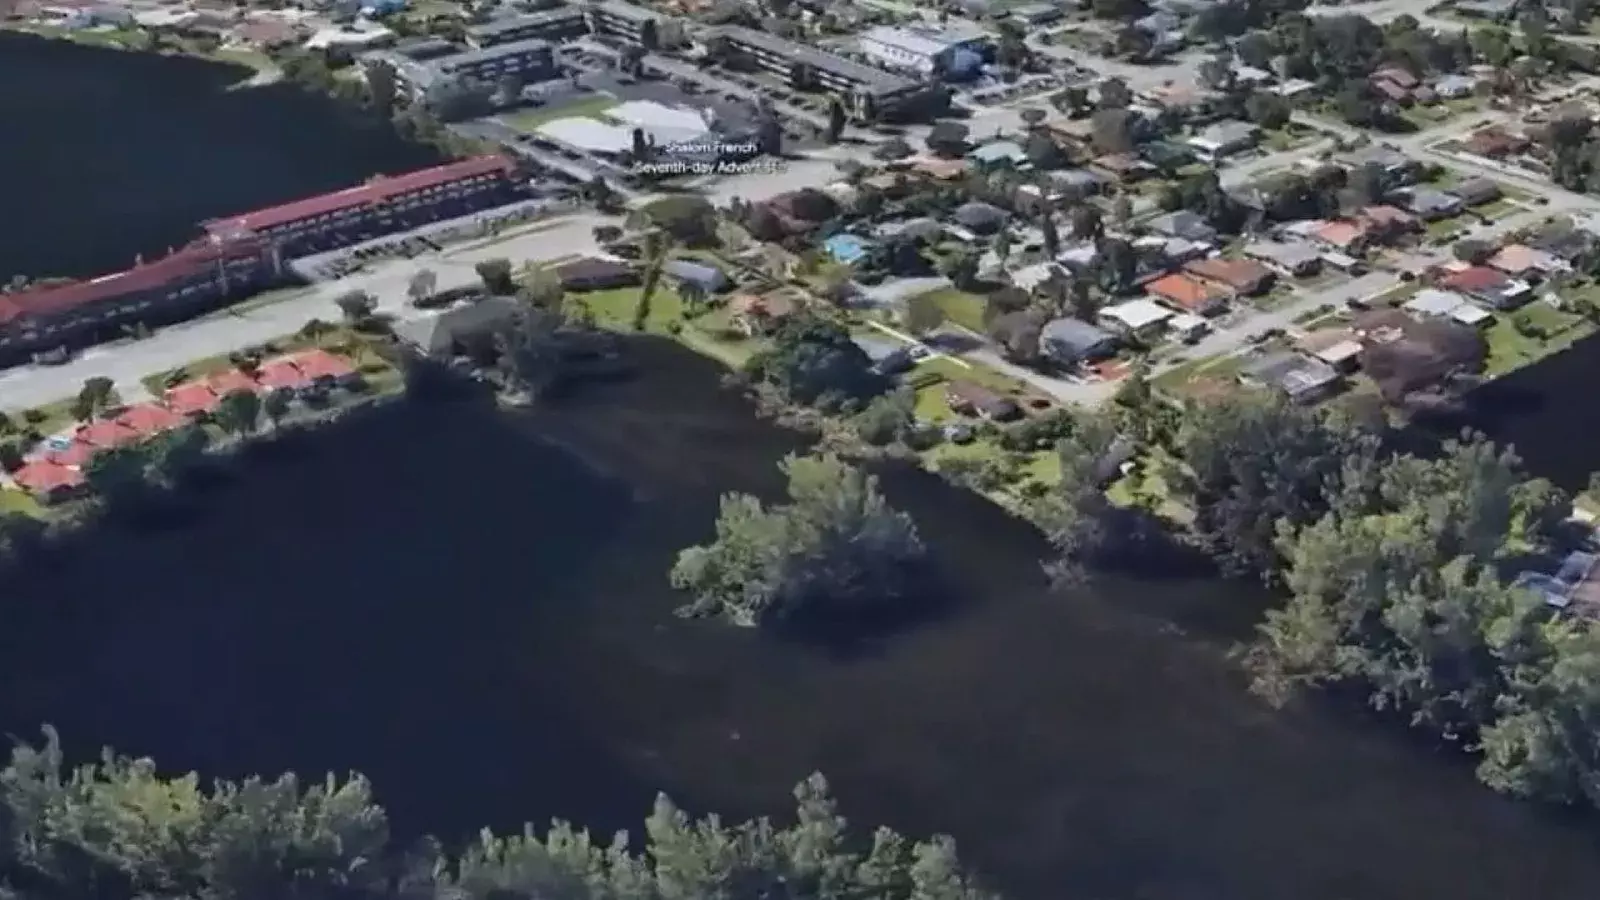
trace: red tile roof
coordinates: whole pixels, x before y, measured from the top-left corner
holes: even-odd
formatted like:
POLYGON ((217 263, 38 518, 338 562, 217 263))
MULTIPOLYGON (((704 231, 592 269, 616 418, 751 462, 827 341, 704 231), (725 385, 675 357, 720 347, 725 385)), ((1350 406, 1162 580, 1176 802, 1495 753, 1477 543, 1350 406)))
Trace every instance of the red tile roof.
POLYGON ((325 379, 343 379, 355 375, 357 370, 347 359, 321 349, 312 349, 289 355, 288 359, 308 378, 314 381, 325 379))
POLYGON ((35 494, 47 493, 57 490, 76 487, 84 483, 84 475, 76 469, 42 460, 28 463, 11 475, 13 481, 28 492, 35 494))
POLYGON ((83 281, 37 288, 0 296, 0 326, 25 316, 46 316, 59 313, 91 303, 151 290, 195 277, 222 260, 253 256, 260 252, 260 244, 236 241, 219 245, 209 244, 191 246, 153 262, 143 263, 126 270, 83 281))
POLYGON ((62 466, 80 468, 88 463, 98 449, 90 444, 80 440, 73 440, 66 448, 58 450, 52 449, 30 457, 31 461, 41 461, 62 466))
POLYGON ((118 423, 131 429, 142 437, 148 437, 180 427, 185 424, 183 416, 163 406, 153 403, 141 403, 127 408, 115 418, 118 423))
POLYGON ((1181 274, 1171 274, 1152 281, 1146 285, 1146 292, 1162 298, 1186 310, 1204 310, 1217 302, 1221 298, 1204 284, 1189 276, 1181 274))
POLYGON ((213 375, 206 379, 206 383, 219 398, 228 394, 240 391, 259 391, 259 385, 249 376, 237 369, 229 369, 213 375))
POLYGON ((321 215, 370 204, 381 204, 408 193, 492 173, 511 175, 517 167, 511 158, 501 155, 487 155, 394 176, 380 176, 362 185, 281 205, 204 223, 205 230, 214 235, 227 236, 248 232, 257 232, 321 215))
POLYGON ((213 411, 221 399, 206 381, 189 381, 166 390, 163 400, 167 407, 180 415, 190 416, 213 411))
POLYGON ((289 357, 277 357, 260 364, 257 381, 261 386, 271 389, 285 389, 292 390, 310 385, 311 379, 297 367, 293 363, 289 357))
POLYGON ((1506 284, 1509 280, 1506 275, 1494 269, 1483 266, 1473 266, 1450 274, 1441 280, 1442 285, 1451 289, 1471 292, 1492 289, 1506 284))
POLYGON ((128 425, 115 420, 99 419, 81 426, 76 433, 76 441, 98 449, 109 449, 133 443, 143 438, 141 433, 128 425))

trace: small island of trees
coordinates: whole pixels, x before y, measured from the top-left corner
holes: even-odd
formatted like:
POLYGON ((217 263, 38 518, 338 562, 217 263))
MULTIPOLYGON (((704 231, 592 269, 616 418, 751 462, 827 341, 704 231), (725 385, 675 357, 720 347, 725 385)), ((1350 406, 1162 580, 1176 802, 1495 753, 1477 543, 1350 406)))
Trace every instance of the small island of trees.
POLYGON ((780 466, 787 477, 788 503, 767 506, 751 495, 735 493, 723 496, 714 542, 682 551, 670 575, 674 587, 694 594, 694 600, 680 611, 689 616, 718 616, 743 626, 778 626, 806 622, 861 620, 897 613, 921 595, 927 552, 910 517, 890 507, 878 490, 877 478, 830 455, 787 457, 780 466))

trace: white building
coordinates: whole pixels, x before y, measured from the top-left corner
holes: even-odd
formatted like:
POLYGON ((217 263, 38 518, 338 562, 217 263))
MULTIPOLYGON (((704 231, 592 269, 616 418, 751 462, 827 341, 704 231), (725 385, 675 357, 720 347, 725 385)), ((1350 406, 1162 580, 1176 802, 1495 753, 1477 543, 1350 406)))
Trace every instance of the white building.
POLYGON ((309 49, 321 49, 340 48, 352 50, 372 49, 392 44, 396 38, 395 32, 379 24, 368 22, 359 22, 349 25, 330 27, 317 32, 304 45, 309 49))
POLYGON ((945 32, 887 26, 876 26, 861 34, 858 39, 858 48, 872 61, 885 67, 913 72, 926 76, 930 75, 946 61, 954 50, 972 43, 972 37, 956 32, 945 32))
POLYGON ((1164 323, 1174 318, 1174 312, 1148 299, 1136 299, 1102 309, 1099 316, 1102 325, 1124 334, 1148 334, 1160 329, 1164 323))

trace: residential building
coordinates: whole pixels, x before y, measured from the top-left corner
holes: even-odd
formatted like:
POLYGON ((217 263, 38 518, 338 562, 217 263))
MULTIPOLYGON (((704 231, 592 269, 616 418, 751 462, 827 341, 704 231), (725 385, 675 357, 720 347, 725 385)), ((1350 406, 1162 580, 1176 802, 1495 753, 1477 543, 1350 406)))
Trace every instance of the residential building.
POLYGON ((589 29, 583 9, 575 6, 560 6, 525 15, 503 18, 467 27, 465 37, 467 44, 477 49, 535 39, 557 42, 570 39, 587 33, 589 29))
POLYGON ((1456 99, 1471 96, 1477 88, 1478 80, 1474 76, 1459 74, 1447 74, 1435 80, 1432 86, 1438 96, 1445 99, 1456 99))
POLYGON ((1405 209, 1426 221, 1434 221, 1458 215, 1463 211, 1463 204, 1461 199, 1451 194, 1429 188, 1419 187, 1399 192, 1405 209))
POLYGON ((1275 273, 1264 265, 1247 259, 1228 259, 1214 257, 1190 262, 1183 267, 1184 271, 1200 280, 1241 296, 1253 296, 1264 292, 1272 286, 1275 280, 1275 273))
POLYGON ((1526 137, 1509 133, 1502 126, 1492 126, 1475 131, 1464 140, 1469 152, 1481 156, 1501 158, 1517 154, 1527 150, 1531 143, 1526 137))
POLYGON ((1423 225, 1419 218, 1395 207, 1383 204, 1365 206, 1358 214, 1356 218, 1366 226, 1369 235, 1373 240, 1387 241, 1404 234, 1423 230, 1423 225))
POLYGON ((1057 22, 1065 15, 1062 7, 1053 3, 1030 3, 1013 8, 1008 12, 1011 16, 1030 26, 1048 25, 1057 22))
POLYGON ((957 380, 946 383, 945 391, 947 403, 953 411, 967 415, 975 415, 991 421, 1005 421, 1017 418, 1022 412, 1013 400, 971 381, 957 380))
POLYGON ((633 266, 614 260, 591 258, 584 258, 562 265, 554 270, 564 289, 576 291, 590 291, 638 285, 642 280, 640 274, 633 266))
POLYGON ((1372 145, 1335 157, 1339 163, 1348 169, 1359 169, 1369 165, 1376 165, 1390 181, 1390 186, 1400 186, 1415 181, 1422 168, 1421 163, 1400 151, 1383 145, 1372 145))
POLYGON ((1154 217, 1146 223, 1149 230, 1158 234, 1206 243, 1214 243, 1217 237, 1217 231, 1201 216, 1189 210, 1181 210, 1154 217))
POLYGON ((153 327, 178 322, 221 307, 231 298, 259 291, 280 281, 284 274, 281 256, 271 244, 258 240, 242 239, 202 241, 153 262, 142 262, 127 270, 87 280, 39 287, 0 295, 0 366, 28 361, 33 354, 57 348, 83 346, 123 335, 123 329, 138 324, 153 327))
POLYGON ((706 293, 717 293, 728 289, 731 285, 731 281, 725 273, 715 266, 683 259, 672 259, 663 264, 661 271, 682 283, 692 285, 706 293))
POLYGON ((763 295, 742 295, 730 301, 731 319, 734 326, 749 338, 769 333, 795 312, 797 307, 789 297, 775 293, 763 295))
POLYGON ((1172 305, 1180 310, 1198 315, 1207 316, 1221 312, 1226 306, 1225 295, 1193 277, 1181 273, 1163 276, 1146 284, 1145 289, 1147 293, 1172 305))
POLYGON ((758 66, 800 88, 816 86, 837 93, 857 116, 866 119, 893 118, 907 113, 928 95, 925 84, 915 80, 841 57, 816 47, 791 41, 754 29, 741 26, 725 26, 708 31, 705 40, 708 49, 719 44, 747 56, 758 66))
POLYGON ((1400 308, 1419 319, 1435 319, 1452 321, 1470 327, 1477 327, 1491 320, 1492 316, 1460 294, 1451 291, 1425 289, 1418 292, 1400 308))
POLYGON ((1103 308, 1098 315, 1100 323, 1114 332, 1127 335, 1148 335, 1160 331, 1163 325, 1178 314, 1148 299, 1136 299, 1103 308))
POLYGON ((1325 328, 1304 335, 1296 343, 1301 352, 1331 366, 1345 375, 1357 369, 1364 346, 1350 328, 1325 328))
POLYGON ((1450 188, 1448 193, 1460 199, 1465 207, 1474 207, 1490 203, 1501 198, 1502 192, 1500 185, 1491 179, 1482 177, 1474 177, 1466 180, 1450 188))
POLYGON ((377 176, 361 186, 206 223, 203 227, 214 240, 227 241, 256 236, 269 240, 286 258, 334 249, 446 217, 462 215, 515 200, 519 186, 516 164, 509 157, 492 154, 394 176, 377 176))
POLYGON ((1513 278, 1527 280, 1540 278, 1573 271, 1573 266, 1558 255, 1521 244, 1511 244, 1502 247, 1487 261, 1487 265, 1500 271, 1513 278))
POLYGON ((1320 252, 1310 244, 1297 241, 1282 242, 1274 241, 1252 241, 1243 248, 1244 256, 1260 262, 1283 276, 1292 277, 1308 277, 1321 271, 1322 261, 1320 252))
POLYGON ((653 50, 661 46, 660 29, 665 17, 649 9, 619 0, 598 0, 598 2, 587 3, 584 8, 589 29, 595 34, 615 38, 653 50))
POLYGON ((1177 339, 1186 342, 1190 342, 1200 339, 1210 328, 1210 322, 1202 317, 1187 313, 1178 313, 1166 322, 1167 330, 1177 339))
POLYGON ((1040 348, 1043 353, 1060 365, 1073 366, 1110 355, 1119 343, 1116 335, 1104 329, 1074 318, 1064 317, 1047 322, 1040 333, 1040 348))
POLYGON ((1504 310, 1514 308, 1531 298, 1531 286, 1525 282, 1511 278, 1498 270, 1485 266, 1471 266, 1450 273, 1439 280, 1440 287, 1469 295, 1496 309, 1504 310))
POLYGON ((980 40, 969 34, 890 26, 875 26, 860 34, 857 41, 860 51, 877 64, 889 68, 910 71, 924 77, 931 77, 950 70, 958 53, 964 50, 974 51, 982 44, 980 40))
POLYGON ((410 311, 393 326, 397 338, 423 355, 436 358, 451 358, 461 352, 468 341, 483 335, 491 334, 514 321, 521 308, 516 298, 484 295, 480 292, 475 292, 447 306, 410 311))
POLYGON ((1032 164, 1024 148, 1016 142, 1003 140, 986 143, 970 150, 966 157, 980 169, 992 169, 998 167, 1008 167, 1021 170, 1031 168, 1032 164))
POLYGON ((1195 148, 1202 159, 1208 161, 1216 161, 1251 148, 1258 142, 1261 133, 1259 127, 1250 123, 1230 121, 1216 123, 1188 140, 1188 145, 1195 148))
POLYGON ((525 83, 548 79, 557 74, 552 43, 540 38, 530 38, 514 42, 498 43, 483 49, 469 51, 437 59, 424 64, 440 76, 453 80, 469 80, 494 82, 507 76, 515 76, 525 83))
POLYGON ((1358 254, 1366 248, 1370 238, 1370 228, 1364 222, 1344 220, 1315 223, 1309 234, 1311 238, 1327 248, 1347 254, 1358 254))
POLYGON ((1272 354, 1249 365, 1241 373, 1240 378, 1245 384, 1277 390, 1296 403, 1311 403, 1324 398, 1336 391, 1341 383, 1340 374, 1330 365, 1319 360, 1292 353, 1272 354))
POLYGON ((1416 319, 1399 310, 1383 309, 1361 314, 1352 328, 1365 347, 1359 362, 1365 373, 1376 382, 1386 400, 1397 403, 1414 393, 1434 390, 1459 373, 1480 372, 1487 357, 1487 345, 1481 332, 1448 319, 1416 319))
POLYGON ((1112 181, 1119 183, 1133 182, 1154 175, 1158 168, 1135 153, 1105 154, 1089 161, 1088 168, 1092 171, 1103 175, 1112 181))

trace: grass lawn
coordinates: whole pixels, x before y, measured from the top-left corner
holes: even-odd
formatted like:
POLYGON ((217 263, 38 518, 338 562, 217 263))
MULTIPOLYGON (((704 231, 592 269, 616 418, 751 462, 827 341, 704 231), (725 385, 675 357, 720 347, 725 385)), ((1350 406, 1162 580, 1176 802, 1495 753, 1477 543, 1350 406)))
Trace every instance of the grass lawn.
POLYGON ((923 296, 935 303, 948 321, 980 333, 984 331, 983 316, 987 301, 982 296, 951 287, 935 291, 923 296))
POLYGON ((1497 219, 1516 211, 1521 208, 1516 201, 1508 197, 1503 197, 1492 202, 1473 209, 1475 213, 1488 218, 1497 219))
POLYGON ((1232 382, 1244 364, 1244 358, 1238 355, 1228 354, 1184 363, 1156 377, 1152 385, 1165 393, 1181 395, 1188 392, 1196 381, 1219 382, 1232 382))
POLYGON ((1443 239, 1462 228, 1465 223, 1460 215, 1426 223, 1426 234, 1429 240, 1436 241, 1443 239))
POLYGON ((14 514, 22 514, 41 519, 45 517, 45 509, 28 494, 20 490, 5 488, 0 488, 0 516, 14 514))
POLYGON ((1556 309, 1543 303, 1534 303, 1509 315, 1498 317, 1485 334, 1489 351, 1485 374, 1494 377, 1506 374, 1564 349, 1595 331, 1595 325, 1575 314, 1556 309), (1538 337, 1521 334, 1516 328, 1519 322, 1542 329, 1548 337, 1538 337))
POLYGON ((1187 524, 1193 521, 1193 513, 1185 506, 1172 499, 1171 491, 1162 474, 1166 460, 1164 454, 1157 452, 1140 459, 1139 464, 1131 473, 1118 479, 1109 486, 1106 492, 1107 498, 1116 505, 1125 507, 1134 505, 1139 493, 1147 494, 1157 499, 1155 513, 1162 518, 1172 522, 1187 524))
MULTIPOLYGON (((635 312, 641 292, 639 287, 627 287, 582 293, 568 293, 566 303, 573 309, 587 309, 601 327, 619 331, 632 331, 635 312)), ((646 331, 667 334, 669 323, 683 320, 683 309, 681 300, 671 286, 663 281, 652 297, 650 308, 646 321, 646 331)))
POLYGON ((571 117, 594 117, 619 104, 618 100, 609 96, 595 96, 574 103, 548 107, 538 107, 504 114, 499 118, 510 127, 526 133, 533 133, 541 126, 553 120, 571 117))

